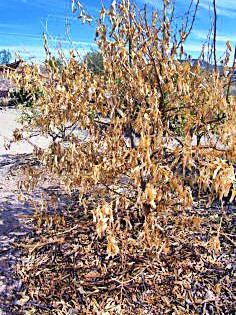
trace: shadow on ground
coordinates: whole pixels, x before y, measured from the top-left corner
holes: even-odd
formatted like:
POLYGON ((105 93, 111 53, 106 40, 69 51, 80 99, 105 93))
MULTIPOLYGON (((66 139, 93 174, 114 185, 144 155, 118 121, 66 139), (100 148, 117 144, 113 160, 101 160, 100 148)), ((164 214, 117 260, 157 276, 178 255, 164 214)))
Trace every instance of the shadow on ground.
MULTIPOLYGON (((15 267, 21 256, 21 251, 13 245, 32 230, 29 219, 33 212, 33 208, 29 202, 21 202, 18 197, 19 193, 17 184, 21 176, 18 171, 20 166, 29 165, 39 165, 39 162, 30 154, 5 154, 0 156, 0 315, 16 315, 13 309, 19 298, 19 293, 22 288, 21 282, 15 271, 15 267)), ((50 202, 54 200, 54 204, 57 204, 59 208, 70 205, 70 196, 67 194, 62 192, 60 186, 52 182, 47 181, 42 186, 37 188, 36 190, 29 194, 30 198, 37 202, 41 200, 43 194, 44 198, 50 202)))
POLYGON ((19 193, 18 190, 17 183, 20 178, 15 170, 24 165, 31 165, 36 163, 34 158, 29 154, 5 154, 0 156, 0 315, 7 315, 16 314, 11 310, 13 305, 16 303, 17 295, 21 287, 21 283, 15 271, 15 267, 19 258, 21 253, 14 245, 15 242, 30 231, 30 226, 26 217, 33 213, 32 207, 26 202, 20 202, 18 198, 19 193))

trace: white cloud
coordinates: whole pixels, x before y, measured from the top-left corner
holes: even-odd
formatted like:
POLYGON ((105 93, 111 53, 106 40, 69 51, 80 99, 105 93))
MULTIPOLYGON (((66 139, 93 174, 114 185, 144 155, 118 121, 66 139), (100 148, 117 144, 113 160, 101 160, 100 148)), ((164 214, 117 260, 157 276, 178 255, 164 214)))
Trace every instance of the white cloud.
MULTIPOLYGON (((236 16, 236 0, 217 0, 216 2, 217 10, 217 14, 223 16, 231 18, 235 18, 236 16)), ((200 0, 199 6, 203 8, 204 9, 209 10, 210 8, 211 12, 213 10, 212 1, 206 0, 200 0)))
MULTIPOLYGON (((73 41, 71 42, 67 39, 63 39, 59 37, 53 36, 48 36, 48 39, 49 43, 54 43, 70 45, 71 44, 83 47, 96 47, 96 44, 94 43, 82 41, 73 41)), ((42 35, 38 35, 27 33, 6 32, 0 32, 0 36, 2 37, 6 37, 8 38, 9 36, 18 37, 23 41, 29 38, 29 39, 34 40, 41 41, 42 43, 43 37, 42 35)))
MULTIPOLYGON (((1 47, 0 45, 0 50, 5 49, 7 48, 11 53, 14 59, 15 55, 20 55, 23 59, 28 60, 32 60, 38 62, 42 62, 45 58, 45 52, 43 47, 39 45, 12 45, 7 47, 2 45, 1 47)), ((93 48, 96 48, 93 46, 90 45, 92 44, 85 42, 77 42, 78 45, 75 47, 73 47, 74 49, 76 48, 77 52, 82 56, 84 55, 93 48)), ((66 41, 65 45, 62 45, 62 49, 66 57, 68 57, 69 53, 72 48, 67 42, 66 41)), ((52 54, 56 56, 57 54, 57 48, 50 45, 50 50, 52 54)))
MULTIPOLYGON (((217 14, 223 16, 231 18, 235 18, 236 16, 236 0, 216 0, 217 12, 217 14)), ((199 5, 202 8, 209 11, 210 8, 211 12, 213 10, 212 1, 213 0, 200 0, 199 5)), ((148 3, 155 7, 159 7, 159 9, 162 5, 162 1, 156 0, 141 0, 142 3, 148 3)), ((186 5, 186 9, 188 7, 191 1, 189 0, 177 0, 176 2, 178 6, 178 2, 182 2, 182 4, 186 5)), ((198 0, 194 0, 195 4, 198 0)))
MULTIPOLYGON (((189 52, 191 54, 192 52, 197 53, 199 53, 200 54, 202 49, 202 45, 201 43, 191 42, 192 43, 188 43, 184 45, 185 51, 189 52)), ((217 52, 220 53, 224 53, 226 49, 225 45, 224 44, 221 44, 217 45, 217 52)))
POLYGON ((20 24, 4 23, 0 23, 0 27, 1 29, 4 28, 8 28, 13 29, 17 28, 18 29, 22 27, 22 25, 20 24))
MULTIPOLYGON (((226 43, 227 41, 234 42, 235 42, 236 38, 236 33, 226 34, 219 33, 218 35, 217 33, 217 42, 219 42, 226 43)), ((207 30, 193 30, 192 33, 197 39, 203 40, 207 40, 207 35, 209 31, 207 30)))
POLYGON ((13 36, 15 39, 15 37, 19 37, 24 39, 28 38, 36 40, 41 40, 42 38, 42 36, 33 34, 25 33, 8 32, 7 32, 0 32, 0 36, 2 37, 6 37, 13 36))
MULTIPOLYGON (((64 1, 52 0, 34 0, 36 1, 28 0, 21 0, 22 3, 27 3, 29 5, 37 7, 48 7, 53 8, 51 7, 57 8, 61 5, 63 8, 65 4, 65 2, 64 1)), ((14 1, 18 1, 20 0, 16 0, 14 1)))
MULTIPOLYGON (((40 60, 43 58, 44 54, 43 48, 42 48, 38 46, 27 46, 15 45, 11 45, 13 46, 8 46, 7 48, 11 53, 14 59, 15 54, 22 56, 24 58, 36 57, 36 59, 40 60)), ((6 47, 7 46, 0 46, 0 50, 6 48, 6 47)))
MULTIPOLYGON (((203 47, 201 43, 198 43, 194 41, 192 41, 190 42, 185 44, 184 47, 184 51, 188 54, 193 58, 198 58, 200 55, 203 47)), ((217 43, 217 60, 220 61, 223 57, 225 55, 226 49, 226 45, 223 43, 217 43)), ((230 64, 234 63, 233 62, 233 53, 231 53, 230 58, 230 64)), ((205 57, 209 48, 205 47, 205 57)))
POLYGON ((66 21, 64 20, 74 21, 78 21, 78 18, 76 16, 72 16, 72 17, 65 14, 48 14, 47 19, 46 17, 46 21, 48 19, 60 19, 66 21))
POLYGON ((160 2, 156 0, 143 0, 144 3, 148 3, 156 7, 158 7, 156 6, 160 7, 160 2))

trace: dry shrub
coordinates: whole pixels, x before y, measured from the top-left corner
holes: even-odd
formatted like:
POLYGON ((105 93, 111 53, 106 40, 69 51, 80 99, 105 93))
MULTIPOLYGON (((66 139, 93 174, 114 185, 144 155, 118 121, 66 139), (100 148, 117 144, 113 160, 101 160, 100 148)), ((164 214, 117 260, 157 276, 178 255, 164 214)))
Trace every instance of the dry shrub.
MULTIPOLYGON (((218 197, 222 202, 226 197, 233 203, 235 196, 235 173, 234 168, 236 157, 235 102, 227 102, 224 92, 227 76, 221 77, 218 72, 201 69, 200 62, 193 67, 188 59, 184 60, 184 43, 187 34, 181 29, 179 40, 173 34, 171 21, 168 17, 169 2, 164 0, 162 15, 155 12, 148 18, 146 8, 141 12, 124 0, 107 11, 102 9, 96 32, 97 42, 103 58, 104 72, 97 74, 89 70, 86 63, 79 63, 74 51, 61 69, 55 62, 48 62, 43 76, 37 66, 23 65, 15 80, 18 87, 22 87, 33 96, 40 90, 40 96, 34 99, 32 107, 27 109, 28 118, 23 130, 36 129, 53 140, 48 149, 35 152, 48 172, 58 176, 69 192, 76 189, 80 195, 73 209, 64 209, 62 214, 52 215, 41 209, 34 216, 37 238, 27 240, 28 244, 23 246, 28 252, 28 260, 22 264, 21 275, 27 286, 26 295, 37 301, 37 312, 57 314, 94 314, 125 314, 136 311, 140 314, 194 314, 202 311, 204 307, 211 307, 213 312, 231 307, 230 302, 220 303, 220 295, 226 293, 224 278, 215 290, 217 273, 223 271, 225 266, 216 260, 221 250, 217 220, 214 215, 207 217, 207 209, 198 212, 194 210, 195 201, 204 193, 210 203, 218 197), (212 277, 214 281, 205 282, 204 268, 210 264, 216 268, 212 277), (204 288, 201 296, 198 285, 204 288), (218 302, 210 306, 213 298, 218 302)), ((39 171, 30 170, 30 178, 39 177, 39 171)), ((231 47, 228 43, 226 52, 225 71, 231 47)), ((223 221, 227 229, 230 224, 224 216, 223 221)))

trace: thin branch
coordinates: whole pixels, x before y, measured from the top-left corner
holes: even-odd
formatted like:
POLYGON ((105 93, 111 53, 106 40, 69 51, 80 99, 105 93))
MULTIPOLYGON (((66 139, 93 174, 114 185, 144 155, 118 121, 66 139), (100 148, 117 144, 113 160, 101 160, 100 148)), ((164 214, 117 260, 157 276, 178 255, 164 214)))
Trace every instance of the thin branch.
POLYGON ((213 0, 214 17, 214 21, 213 36, 213 48, 214 62, 214 66, 216 72, 217 70, 217 65, 216 48, 216 41, 217 25, 217 19, 216 4, 216 0, 213 0))
POLYGON ((230 87, 233 81, 232 79, 233 77, 236 66, 236 44, 235 47, 234 58, 233 63, 232 70, 229 81, 227 87, 226 99, 229 104, 229 101, 230 103, 229 98, 230 87))
MULTIPOLYGON (((148 51, 148 55, 153 65, 156 78, 158 87, 161 95, 160 94, 160 99, 159 108, 162 113, 164 106, 164 102, 165 98, 163 89, 161 83, 160 76, 159 76, 157 67, 156 63, 149 46, 147 47, 148 51)), ((147 34, 148 32, 149 34, 149 29, 147 17, 147 11, 145 6, 144 11, 144 20, 147 34)), ((160 72, 161 70, 161 65, 159 62, 160 68, 160 72)), ((144 39, 145 41, 145 38, 144 39)))
POLYGON ((107 188, 107 189, 115 194, 120 195, 118 196, 124 197, 129 200, 133 202, 137 201, 136 200, 136 198, 133 198, 128 196, 124 194, 119 192, 116 190, 112 188, 108 185, 104 183, 101 183, 103 186, 107 188))
POLYGON ((204 149, 215 150, 219 152, 225 152, 223 153, 227 152, 227 149, 222 149, 218 148, 215 146, 201 145, 197 146, 198 148, 199 149, 204 149))
POLYGON ((131 10, 131 6, 130 2, 128 2, 129 6, 128 8, 129 12, 129 35, 128 39, 129 53, 129 66, 132 67, 132 42, 131 29, 132 23, 131 10))
POLYGON ((188 30, 187 30, 190 11, 192 4, 193 1, 191 1, 189 8, 189 10, 187 12, 187 20, 183 29, 183 31, 185 34, 184 38, 181 38, 176 47, 177 50, 183 42, 185 42, 192 31, 196 18, 198 8, 200 0, 197 0, 193 14, 191 22, 189 27, 188 30))

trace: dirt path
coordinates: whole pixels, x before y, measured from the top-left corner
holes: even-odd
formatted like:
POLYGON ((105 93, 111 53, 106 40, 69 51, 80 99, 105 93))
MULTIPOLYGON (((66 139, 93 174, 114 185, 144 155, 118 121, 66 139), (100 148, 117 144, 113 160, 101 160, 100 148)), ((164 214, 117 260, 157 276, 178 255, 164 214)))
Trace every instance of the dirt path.
POLYGON ((9 151, 6 150, 5 143, 11 137, 13 129, 19 126, 16 121, 18 114, 16 110, 1 110, 0 115, 0 314, 10 314, 10 306, 15 303, 16 293, 20 288, 21 284, 14 272, 14 265, 16 264, 19 253, 15 250, 13 245, 17 237, 21 236, 27 231, 26 227, 26 223, 21 216, 29 213, 30 209, 26 204, 24 205, 18 201, 17 182, 16 178, 9 173, 10 169, 16 165, 22 157, 22 153, 31 151, 29 147, 23 149, 23 145, 18 145, 14 147, 9 151))
MULTIPOLYGON (((19 194, 17 186, 18 180, 19 179, 17 175, 11 172, 11 169, 16 167, 21 164, 28 163, 33 149, 31 145, 25 142, 17 144, 13 144, 9 151, 5 147, 5 143, 7 143, 11 137, 14 129, 20 126, 17 120, 19 113, 14 109, 4 109, 0 111, 0 315, 11 314, 10 307, 16 302, 17 294, 21 287, 21 283, 14 272, 14 267, 20 254, 14 247, 14 243, 16 239, 25 234, 28 230, 27 219, 24 217, 32 212, 32 210, 28 204, 20 202, 18 199, 19 194)), ((38 144, 41 141, 43 147, 46 143, 45 139, 34 139, 38 144)))
POLYGON ((27 232, 27 220, 22 217, 31 212, 29 205, 23 204, 18 200, 17 181, 14 176, 9 176, 9 169, 22 159, 22 155, 13 155, 5 156, 0 156, 0 314, 11 314, 10 307, 16 302, 17 294, 21 287, 21 283, 17 278, 14 271, 14 267, 19 256, 19 252, 14 247, 15 240, 27 232))

